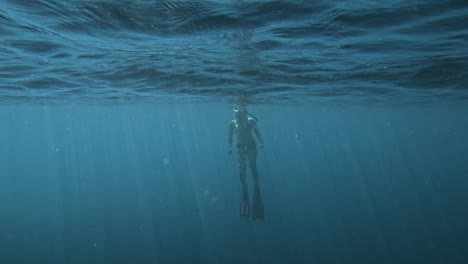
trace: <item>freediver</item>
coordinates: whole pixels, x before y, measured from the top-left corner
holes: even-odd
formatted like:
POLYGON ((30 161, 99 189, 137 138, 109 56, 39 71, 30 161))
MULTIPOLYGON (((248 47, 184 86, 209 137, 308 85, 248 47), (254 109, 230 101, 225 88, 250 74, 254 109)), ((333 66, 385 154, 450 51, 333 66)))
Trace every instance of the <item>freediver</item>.
POLYGON ((253 136, 252 132, 254 133, 259 143, 259 147, 263 150, 263 141, 256 123, 257 123, 257 119, 247 111, 246 106, 242 104, 237 106, 234 110, 235 114, 235 119, 231 121, 229 126, 228 147, 228 155, 232 154, 231 146, 234 132, 236 134, 237 144, 237 151, 240 170, 240 178, 242 189, 242 198, 240 214, 241 217, 250 217, 250 212, 253 219, 264 219, 264 212, 260 189, 259 186, 259 172, 256 164, 257 152, 256 142, 253 136), (248 187, 246 181, 246 164, 248 160, 254 183, 254 193, 251 211, 249 202, 248 187))

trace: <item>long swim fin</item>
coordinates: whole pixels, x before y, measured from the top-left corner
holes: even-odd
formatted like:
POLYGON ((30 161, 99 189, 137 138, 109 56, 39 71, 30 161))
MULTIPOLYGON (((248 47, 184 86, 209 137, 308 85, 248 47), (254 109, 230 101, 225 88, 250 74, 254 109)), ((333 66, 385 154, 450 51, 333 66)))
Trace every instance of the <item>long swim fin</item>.
POLYGON ((246 184, 243 188, 242 199, 240 212, 240 216, 243 217, 250 217, 250 207, 248 191, 247 185, 246 184))
POLYGON ((252 207, 252 217, 254 220, 257 219, 264 219, 264 209, 261 194, 258 184, 255 184, 254 191, 252 207))

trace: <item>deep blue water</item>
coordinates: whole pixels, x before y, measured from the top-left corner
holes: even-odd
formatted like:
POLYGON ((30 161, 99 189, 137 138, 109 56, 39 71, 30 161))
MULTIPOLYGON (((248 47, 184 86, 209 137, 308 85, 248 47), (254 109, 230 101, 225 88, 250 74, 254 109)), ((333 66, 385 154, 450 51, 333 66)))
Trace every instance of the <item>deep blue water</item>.
POLYGON ((372 107, 252 106, 250 110, 260 118, 259 126, 264 136, 265 146, 258 159, 266 219, 260 222, 239 218, 240 187, 235 157, 228 157, 226 152, 227 128, 232 112, 228 104, 181 104, 99 106, 2 106, 0 113, 2 123, 0 131, 0 210, 0 259, 5 263, 462 263, 468 248, 468 197, 467 186, 468 126, 466 105, 444 105, 425 107, 372 107))
MULTIPOLYGON (((0 0, 0 263, 46 263, 69 264, 94 263, 420 263, 465 263, 468 258, 468 88, 468 5, 466 1, 108 1, 44 1, 0 0), (227 156, 228 125, 233 117, 233 104, 241 95, 247 100, 249 111, 256 116, 266 147, 258 153, 258 164, 266 219, 255 221, 238 217, 241 195, 236 155, 227 156)), ((248 171, 249 187, 253 183, 248 171)))

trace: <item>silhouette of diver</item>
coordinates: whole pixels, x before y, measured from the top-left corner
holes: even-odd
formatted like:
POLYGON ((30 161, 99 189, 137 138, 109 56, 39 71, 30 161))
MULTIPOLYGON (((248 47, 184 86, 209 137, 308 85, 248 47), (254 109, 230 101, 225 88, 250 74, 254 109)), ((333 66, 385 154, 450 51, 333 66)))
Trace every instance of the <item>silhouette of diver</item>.
POLYGON ((260 189, 259 186, 259 174, 256 163, 257 153, 257 147, 252 132, 254 132, 259 144, 260 148, 263 149, 263 141, 257 126, 257 119, 247 111, 245 105, 241 104, 236 106, 234 110, 236 118, 232 120, 229 126, 228 147, 228 154, 231 155, 232 151, 231 146, 234 133, 236 134, 238 159, 240 170, 240 178, 242 189, 242 200, 240 214, 241 217, 250 217, 250 212, 253 219, 264 219, 264 212, 260 189), (248 187, 246 181, 246 167, 247 159, 249 164, 254 183, 254 192, 251 212, 249 202, 248 187))

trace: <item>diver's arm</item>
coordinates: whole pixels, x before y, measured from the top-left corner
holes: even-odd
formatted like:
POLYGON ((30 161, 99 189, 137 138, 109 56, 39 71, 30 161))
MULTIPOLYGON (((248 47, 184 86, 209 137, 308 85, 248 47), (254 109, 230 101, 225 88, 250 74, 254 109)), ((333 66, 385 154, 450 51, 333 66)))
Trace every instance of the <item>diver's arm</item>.
POLYGON ((228 154, 231 154, 232 153, 232 149, 231 148, 233 135, 234 129, 234 124, 235 123, 231 122, 229 127, 228 144, 228 154))
POLYGON ((263 141, 259 130, 256 124, 256 122, 253 122, 252 127, 255 134, 260 144, 260 147, 263 147, 263 141))

